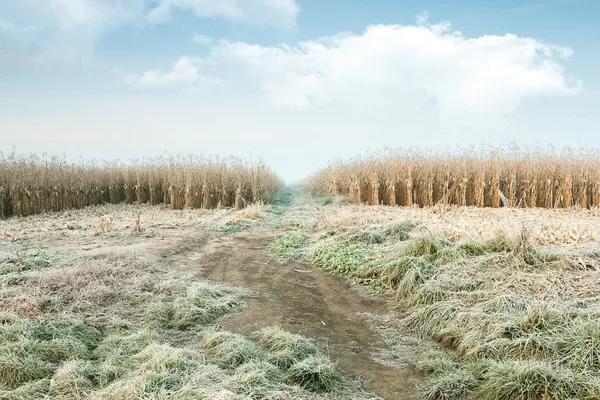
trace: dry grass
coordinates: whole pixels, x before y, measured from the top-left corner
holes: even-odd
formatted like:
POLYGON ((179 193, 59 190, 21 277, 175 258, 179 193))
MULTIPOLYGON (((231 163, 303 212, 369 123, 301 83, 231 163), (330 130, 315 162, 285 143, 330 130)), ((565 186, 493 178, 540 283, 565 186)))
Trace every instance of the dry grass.
POLYGON ((112 203, 168 204, 174 209, 231 207, 242 208, 252 203, 270 201, 282 182, 274 173, 261 163, 251 164, 235 158, 221 159, 211 159, 193 156, 181 157, 156 158, 139 161, 126 165, 118 162, 77 164, 55 157, 51 158, 10 154, 6 156, 0 154, 0 219, 12 216, 26 216, 45 212, 77 209, 93 205, 112 203))
POLYGON ((451 204, 463 206, 498 207, 504 205, 498 191, 504 192, 510 206, 522 207, 565 208, 573 206, 587 208, 600 206, 600 155, 598 149, 566 149, 561 153, 543 149, 523 150, 515 146, 505 149, 473 148, 457 152, 391 151, 371 157, 360 158, 346 162, 339 162, 319 172, 306 181, 306 186, 316 193, 336 196, 346 195, 355 203, 413 206, 430 206, 438 204, 451 204))
POLYGON ((200 209, 167 210, 165 205, 135 204, 108 204, 76 210, 65 211, 49 214, 39 214, 21 218, 10 218, 0 222, 0 240, 13 241, 35 239, 63 248, 78 249, 83 244, 100 243, 109 238, 114 243, 124 240, 138 241, 151 238, 165 239, 182 237, 196 230, 212 231, 224 229, 245 229, 263 224, 271 217, 273 206, 257 203, 240 210, 225 208, 208 210, 200 209))
POLYGON ((311 340, 274 328, 259 331, 249 338, 220 330, 224 318, 243 309, 242 290, 201 282, 193 277, 174 272, 138 257, 103 254, 85 256, 72 252, 32 251, 36 237, 28 241, 6 241, 0 249, 0 399, 125 400, 147 399, 162 400, 189 399, 347 399, 364 400, 377 398, 361 391, 357 384, 342 377, 336 367, 311 340))
POLYGON ((461 239, 488 240, 502 233, 512 236, 518 235, 525 226, 532 242, 541 245, 561 245, 578 246, 600 240, 600 211, 596 209, 583 209, 579 208, 561 209, 482 208, 441 205, 423 208, 355 205, 350 204, 341 206, 338 198, 333 199, 337 204, 322 206, 315 201, 305 196, 301 196, 299 204, 291 209, 283 218, 282 224, 291 225, 316 232, 324 232, 354 228, 367 232, 373 228, 393 228, 394 224, 405 221, 417 224, 417 231, 422 230, 443 236, 455 241, 461 239))
POLYGON ((423 399, 492 399, 497 400, 528 399, 597 399, 600 392, 600 326, 597 319, 600 314, 600 275, 599 216, 595 210, 577 208, 563 209, 494 209, 443 205, 421 208, 351 205, 341 205, 335 198, 330 201, 301 197, 281 222, 297 226, 296 237, 307 237, 305 246, 298 247, 314 265, 376 289, 393 294, 399 307, 407 313, 406 327, 425 338, 433 339, 449 351, 426 355, 418 367, 430 376, 423 388, 423 399))

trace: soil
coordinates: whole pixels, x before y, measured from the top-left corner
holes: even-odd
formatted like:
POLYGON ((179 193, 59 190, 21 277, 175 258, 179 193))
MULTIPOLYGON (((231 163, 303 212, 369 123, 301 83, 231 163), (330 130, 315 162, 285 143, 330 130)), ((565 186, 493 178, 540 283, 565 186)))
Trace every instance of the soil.
POLYGON ((264 327, 275 326, 312 338, 327 349, 332 359, 338 362, 339 368, 349 375, 364 381, 365 390, 375 393, 385 399, 408 399, 413 397, 419 377, 412 365, 417 341, 404 333, 386 298, 370 294, 362 287, 350 286, 341 278, 334 277, 325 272, 297 262, 278 262, 265 252, 268 241, 282 233, 270 231, 248 231, 235 233, 207 233, 197 238, 183 238, 170 248, 162 251, 161 256, 173 266, 206 280, 249 289, 252 294, 246 299, 247 307, 243 312, 228 319, 224 328, 233 332, 248 335, 264 327))
POLYGON ((151 259, 158 259, 164 264, 206 280, 248 289, 250 293, 246 299, 247 309, 225 321, 225 328, 233 332, 248 335, 264 327, 275 326, 312 338, 328 351, 330 356, 347 375, 363 381, 365 390, 387 399, 413 399, 421 377, 414 367, 415 354, 422 343, 403 329, 400 317, 387 296, 371 294, 365 287, 349 285, 345 280, 299 262, 279 262, 266 252, 268 242, 285 232, 267 223, 263 228, 239 232, 211 232, 198 227, 180 227, 175 232, 158 229, 156 236, 144 238, 122 238, 114 240, 98 238, 84 244, 62 239, 47 240, 46 245, 56 249, 82 251, 93 253, 132 253, 151 259))

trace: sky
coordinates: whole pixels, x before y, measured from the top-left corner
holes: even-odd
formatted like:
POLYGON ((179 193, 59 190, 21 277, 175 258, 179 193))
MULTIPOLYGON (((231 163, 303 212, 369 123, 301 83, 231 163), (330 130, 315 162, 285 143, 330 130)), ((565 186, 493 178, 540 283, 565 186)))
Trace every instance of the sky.
POLYGON ((130 159, 170 153, 192 153, 262 159, 290 184, 339 159, 345 159, 386 148, 450 148, 513 142, 525 146, 577 146, 596 147, 600 145, 600 77, 597 71, 600 64, 600 3, 596 0, 429 0, 411 1, 387 0, 0 0, 0 152, 64 154, 68 159, 130 159))

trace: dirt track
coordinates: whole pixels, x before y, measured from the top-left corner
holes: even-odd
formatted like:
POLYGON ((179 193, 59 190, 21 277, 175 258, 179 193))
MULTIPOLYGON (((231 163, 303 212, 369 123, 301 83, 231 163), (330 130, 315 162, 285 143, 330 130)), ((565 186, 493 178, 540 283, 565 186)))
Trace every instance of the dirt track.
MULTIPOLYGON (((61 237, 46 240, 45 244, 51 248, 73 251, 84 251, 88 254, 107 253, 137 254, 206 280, 249 289, 246 310, 226 321, 226 329, 243 334, 249 334, 263 327, 276 326, 315 339, 348 375, 363 380, 365 389, 387 399, 411 399, 420 378, 413 366, 419 341, 403 330, 399 319, 386 297, 369 294, 365 288, 349 285, 341 278, 334 277, 323 271, 299 262, 279 262, 265 252, 268 242, 284 233, 272 219, 258 228, 240 232, 214 232, 201 227, 177 227, 176 231, 158 226, 153 227, 157 234, 153 236, 114 240, 98 237, 85 244, 74 241, 66 241, 61 237)), ((272 214, 270 218, 279 220, 282 214, 272 214)))
POLYGON ((300 263, 279 263, 265 252, 268 241, 281 233, 271 231, 250 231, 237 233, 207 233, 198 238, 183 238, 170 248, 163 251, 162 256, 173 266, 207 280, 250 289, 246 310, 228 320, 226 328, 236 333, 249 334, 265 326, 275 326, 313 338, 328 348, 330 356, 339 363, 340 368, 347 373, 365 381, 365 388, 386 399, 410 399, 418 380, 417 375, 410 364, 415 345, 399 337, 400 333, 393 327, 397 320, 390 312, 390 308, 383 297, 368 295, 362 288, 350 287, 342 279, 333 277, 322 271, 300 263))

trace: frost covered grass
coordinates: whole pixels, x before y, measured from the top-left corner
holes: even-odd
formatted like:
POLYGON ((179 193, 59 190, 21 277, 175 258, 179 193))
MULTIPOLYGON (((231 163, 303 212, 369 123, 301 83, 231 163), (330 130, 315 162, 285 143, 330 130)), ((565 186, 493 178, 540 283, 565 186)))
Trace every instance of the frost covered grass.
MULTIPOLYGON (((394 295, 398 306, 406 312, 405 326, 421 337, 437 341, 442 350, 425 354, 418 367, 427 376, 421 392, 425 399, 488 399, 498 400, 521 399, 593 399, 599 397, 600 367, 600 290, 597 283, 600 279, 600 252, 594 235, 580 236, 567 226, 568 216, 581 213, 581 219, 590 223, 595 211, 569 210, 483 210, 440 206, 422 209, 410 209, 331 204, 325 207, 306 201, 289 211, 290 218, 304 222, 297 234, 309 236, 310 244, 304 248, 303 257, 319 268, 394 295), (495 230, 491 227, 499 214, 505 214, 495 230), (561 223, 550 229, 548 224, 558 217, 561 223), (461 229, 451 229, 453 216, 461 229), (472 224, 466 220, 469 215, 473 216, 472 224), (550 220, 542 219, 543 212, 550 220)), ((582 221, 573 219, 574 226, 582 221)))
POLYGON ((343 377, 324 352, 312 340, 275 328, 268 328, 246 338, 220 329, 222 319, 243 309, 242 290, 197 281, 192 277, 174 273, 136 257, 107 255, 81 256, 76 253, 26 250, 18 246, 6 246, 0 256, 0 399, 98 399, 131 400, 143 398, 157 400, 192 399, 273 399, 278 398, 323 399, 339 398, 362 399, 374 398, 361 391, 357 384, 343 377))

